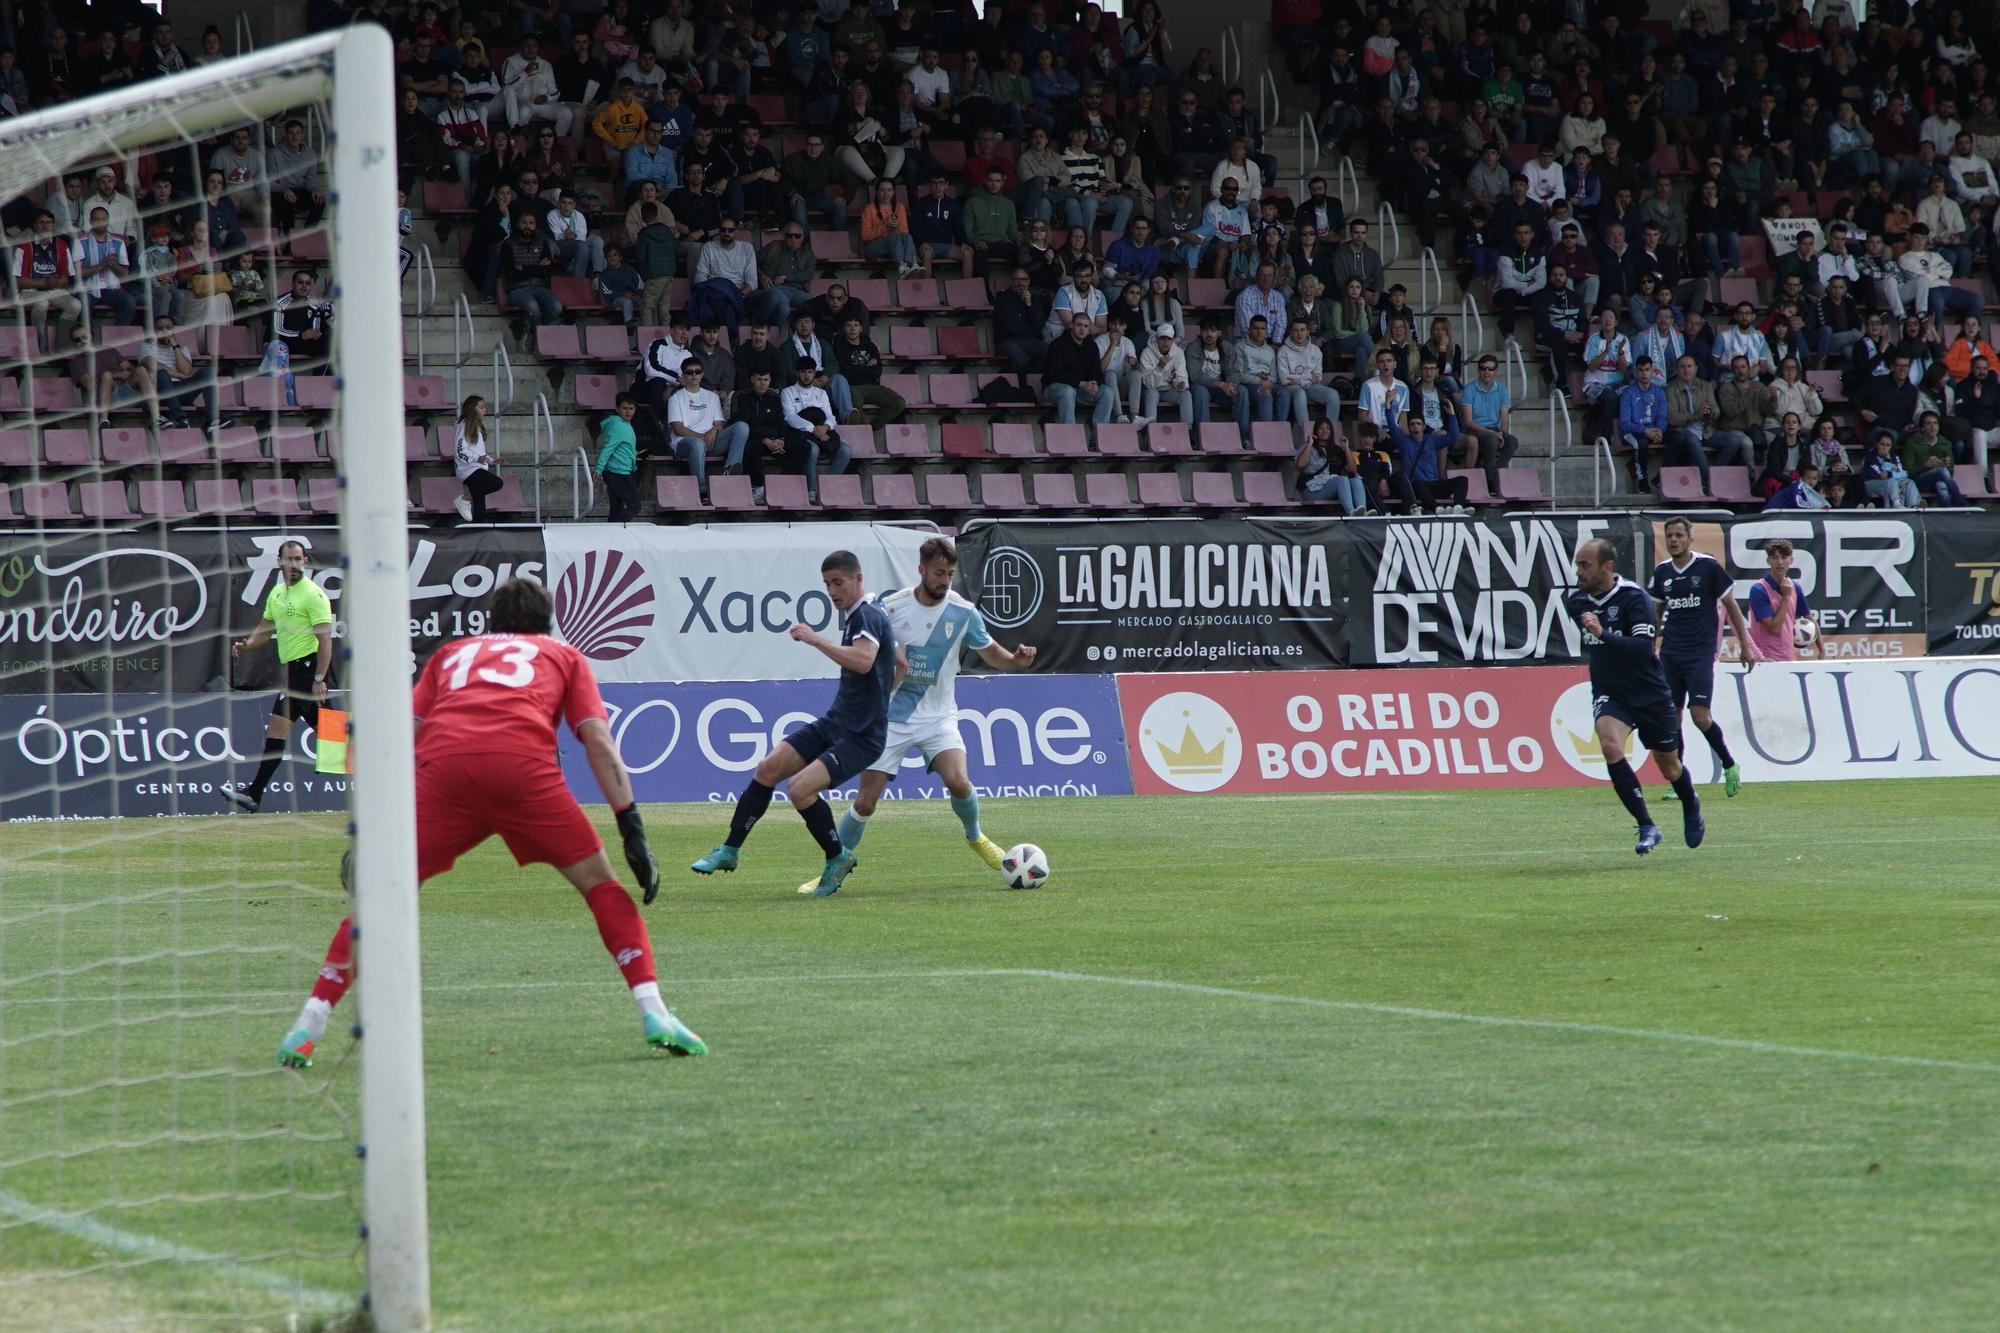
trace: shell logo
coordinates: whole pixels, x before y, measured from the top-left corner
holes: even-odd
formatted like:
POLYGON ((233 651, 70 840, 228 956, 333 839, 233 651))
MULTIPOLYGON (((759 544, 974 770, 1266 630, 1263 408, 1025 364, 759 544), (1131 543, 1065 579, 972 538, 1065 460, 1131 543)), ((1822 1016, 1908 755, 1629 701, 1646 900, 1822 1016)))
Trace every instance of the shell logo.
POLYGON ((563 639, 592 660, 615 661, 630 655, 642 646, 654 624, 656 596, 649 574, 638 561, 616 551, 591 551, 572 563, 562 572, 553 591, 557 628, 563 639))

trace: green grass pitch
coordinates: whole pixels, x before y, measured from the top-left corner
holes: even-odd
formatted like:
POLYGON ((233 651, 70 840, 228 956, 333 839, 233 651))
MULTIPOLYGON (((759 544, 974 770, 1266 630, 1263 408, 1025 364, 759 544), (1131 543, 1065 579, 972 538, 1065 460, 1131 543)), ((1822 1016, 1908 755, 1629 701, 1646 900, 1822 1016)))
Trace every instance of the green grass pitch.
MULTIPOLYGON (((970 855, 943 806, 885 806, 845 891, 821 903, 792 892, 819 864, 808 834, 781 804, 756 832, 738 874, 699 880, 683 867, 721 835, 722 808, 649 809, 669 887, 647 913, 669 1002, 713 1047, 706 1060, 652 1058, 587 913, 546 869, 519 870, 491 843, 423 893, 434 1291, 439 1327, 465 1330, 1097 1328, 1654 1329, 1992 1328, 2000 1296, 2000 882, 1994 844, 2000 783, 1969 780, 1766 786, 1709 801, 1709 844, 1680 847, 1677 806, 1655 804, 1670 841, 1645 860, 1609 791, 1319 798, 1062 799, 987 803, 990 836, 1044 845, 1056 870, 1048 889, 1010 893, 970 855)), ((7 828, 0 842, 0 1330, 124 1316, 179 1329, 225 1313, 284 1329, 293 1284, 333 1295, 358 1291, 350 1042, 331 1038, 307 1075, 266 1071, 337 918, 338 820, 269 818, 7 828), (21 1223, 37 1201, 159 1199, 97 1214, 120 1241, 21 1223), (160 1082, 166 1067, 259 1075, 160 1082), (150 950, 246 946, 143 962, 150 950), (52 1296, 49 1270, 91 1268, 52 1296)))

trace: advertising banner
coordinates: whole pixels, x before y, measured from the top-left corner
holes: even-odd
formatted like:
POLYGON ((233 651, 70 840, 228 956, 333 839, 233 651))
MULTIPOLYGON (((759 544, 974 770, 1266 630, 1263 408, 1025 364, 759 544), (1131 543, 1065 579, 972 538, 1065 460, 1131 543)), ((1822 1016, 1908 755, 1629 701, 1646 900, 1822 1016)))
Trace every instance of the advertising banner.
POLYGON ((915 583, 918 550, 930 531, 858 523, 818 523, 806 525, 725 524, 670 527, 553 524, 544 530, 559 634, 589 657, 601 682, 638 682, 675 680, 756 681, 779 677, 831 679, 838 671, 823 655, 791 640, 786 633, 795 620, 837 638, 837 614, 821 583, 820 561, 838 548, 855 552, 862 565, 865 589, 872 594, 915 583))
POLYGON ((1929 652, 1940 655, 2000 652, 2000 513, 1950 515, 1954 522, 1934 521, 1925 524, 1927 580, 1925 616, 1929 652))
MULTIPOLYGON (((232 664, 228 642, 254 629, 276 578, 278 546, 293 539, 307 547, 313 577, 330 595, 340 633, 341 570, 338 529, 328 528, 131 531, 42 539, 26 533, 0 537, 0 693, 39 695, 70 693, 185 694, 229 688, 254 689, 275 686, 278 662, 270 649, 232 664)), ((494 588, 512 576, 543 578, 543 536, 536 530, 500 529, 410 535, 412 670, 442 641, 484 630, 486 604, 494 588)))
MULTIPOLYGON (((1543 668, 1350 673, 1131 675, 1118 678, 1135 791, 1141 794, 1319 792, 1565 786, 1607 782, 1584 668, 1543 668)), ((1718 677, 1714 708, 1748 781, 1940 776, 2000 776, 2000 669, 1974 658, 1906 661, 1766 664, 1749 673, 1727 668, 1718 677)), ((1719 781, 1719 768, 1698 735, 1689 729, 1689 759, 1699 782, 1719 781)), ((1634 766, 1651 783, 1659 780, 1649 757, 1634 766)))
POLYGON ((1050 671, 1314 668, 1345 664, 1345 545, 1338 522, 1227 519, 975 524, 960 535, 960 581, 966 594, 978 603, 996 635, 1037 645, 1037 668, 1050 671))
MULTIPOLYGON (((58 694, 45 699, 0 695, 0 820, 226 814, 221 784, 246 781, 255 773, 273 696, 211 693, 179 696, 58 694)), ((265 811, 346 809, 349 779, 314 772, 314 736, 302 723, 292 733, 287 763, 280 768, 262 805, 265 811)))
MULTIPOLYGON (((733 801, 760 760, 790 730, 820 714, 831 700, 832 685, 824 680, 604 686, 612 730, 641 802, 733 801)), ((958 687, 961 726, 971 777, 979 793, 986 796, 1130 794, 1132 788, 1115 685, 1110 676, 1049 676, 1037 674, 961 678, 958 687)), ((890 798, 943 799, 943 784, 913 755, 887 791, 890 798)), ((565 731, 562 754, 566 777, 581 800, 601 801, 581 748, 565 731)))

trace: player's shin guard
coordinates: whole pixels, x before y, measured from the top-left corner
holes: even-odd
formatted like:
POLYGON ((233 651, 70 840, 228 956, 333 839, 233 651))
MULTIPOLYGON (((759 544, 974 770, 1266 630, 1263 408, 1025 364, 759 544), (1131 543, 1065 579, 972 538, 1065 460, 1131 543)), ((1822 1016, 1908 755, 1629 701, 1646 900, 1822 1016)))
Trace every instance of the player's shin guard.
POLYGON ((594 917, 602 940, 629 987, 636 988, 656 981, 653 955, 647 930, 638 908, 625 888, 618 881, 610 880, 596 885, 583 896, 594 917))
POLYGON ((294 1028, 306 1031, 315 1042, 323 1037, 331 1012, 352 984, 354 932, 351 919, 343 917, 328 947, 322 967, 294 1028))
POLYGON ((806 825, 828 859, 838 856, 843 849, 842 839, 836 834, 834 817, 831 808, 822 796, 815 799, 813 803, 799 811, 806 825))
POLYGON ((725 845, 739 849, 756 823, 766 813, 773 797, 773 788, 752 778, 746 786, 739 799, 732 817, 725 845))
POLYGON ((961 819, 967 841, 976 841, 982 836, 979 818, 979 806, 977 794, 973 791, 963 798, 954 796, 950 798, 950 808, 961 819))
POLYGON ((1607 773, 1615 790, 1628 811, 1639 825, 1646 825, 1652 823, 1640 783, 1629 762, 1622 759, 1607 765, 1607 773))
POLYGON ((1734 767, 1734 760, 1724 738, 1723 730, 1718 722, 1711 720, 1708 726, 1700 729, 1716 758, 1723 768, 1734 767))
POLYGON ((868 817, 860 814, 851 806, 840 816, 837 833, 840 844, 850 851, 856 849, 865 834, 868 817))

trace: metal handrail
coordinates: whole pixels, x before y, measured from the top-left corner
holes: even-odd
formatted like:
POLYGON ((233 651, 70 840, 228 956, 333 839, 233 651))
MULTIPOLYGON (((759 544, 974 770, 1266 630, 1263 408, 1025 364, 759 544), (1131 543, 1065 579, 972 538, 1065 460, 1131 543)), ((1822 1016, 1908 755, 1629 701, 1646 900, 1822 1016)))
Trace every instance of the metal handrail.
POLYGON ((1224 83, 1235 83, 1240 73, 1242 59, 1240 45, 1233 25, 1223 25, 1219 42, 1219 62, 1224 83), (1234 61, 1233 67, 1230 60, 1233 53, 1234 61))
POLYGON ((1557 496, 1557 479, 1559 472, 1554 426, 1559 423, 1562 430, 1561 455, 1567 455, 1574 448, 1574 434, 1568 394, 1565 390, 1559 388, 1552 391, 1550 396, 1551 418, 1551 462, 1549 488, 1552 509, 1558 507, 1557 496))
POLYGON ((1267 128, 1274 126, 1282 119, 1283 111, 1280 91, 1274 75, 1267 66, 1259 75, 1259 105, 1261 125, 1267 128), (1269 97, 1269 110, 1265 110, 1265 96, 1268 89, 1269 97))
POLYGON ((504 340, 496 339, 493 346, 491 359, 493 382, 492 394, 496 410, 512 406, 515 400, 515 384, 511 358, 504 345, 504 340), (504 366, 506 375, 504 400, 501 391, 502 385, 501 374, 504 366))
POLYGON ((1437 307, 1443 304, 1445 290, 1440 267, 1437 260, 1434 247, 1426 246, 1419 257, 1419 311, 1427 315, 1435 312, 1437 307), (1435 283, 1436 299, 1434 303, 1430 298, 1431 286, 1434 279, 1435 283))
POLYGON ((1402 258, 1402 242, 1399 222, 1392 206, 1386 200, 1378 202, 1377 223, 1378 234, 1393 239, 1393 257, 1388 259, 1388 263, 1399 263, 1402 258))
POLYGON ((1467 344, 1476 348, 1481 355, 1485 350, 1485 330, 1483 318, 1473 292, 1467 291, 1461 301, 1461 325, 1464 329, 1476 330, 1476 341, 1467 344))
MULTIPOLYGON (((1616 464, 1612 446, 1608 437, 1601 435, 1595 437, 1593 449, 1593 507, 1602 507, 1604 487, 1604 476, 1609 473, 1614 491, 1616 482, 1616 464)), ((1552 466, 1551 493, 1555 490, 1552 466)))
POLYGON ((555 428, 546 392, 537 393, 531 407, 531 429, 534 466, 534 498, 536 521, 542 523, 542 469, 545 456, 543 428, 545 422, 547 427, 547 454, 553 454, 555 447, 555 428))
POLYGON ((1343 202, 1343 208, 1349 215, 1359 210, 1360 192, 1357 172, 1351 158, 1343 154, 1338 164, 1336 175, 1337 187, 1343 202))
POLYGON ((571 458, 572 481, 572 521, 580 520, 594 510, 595 490, 593 476, 587 455, 583 447, 578 445, 571 458), (577 503, 579 468, 581 472, 582 490, 586 497, 580 509, 577 503))
POLYGON ((239 56, 254 51, 256 47, 252 27, 247 13, 240 10, 236 13, 234 28, 235 54, 239 56))
POLYGON ((472 346, 477 336, 469 300, 463 292, 455 295, 452 311, 453 348, 452 368, 453 372, 454 401, 462 402, 464 397, 462 378, 464 366, 477 349, 472 346), (461 343, 460 313, 463 317, 464 339, 461 343))
POLYGON ((1301 194, 1305 193, 1307 180, 1318 169, 1323 157, 1322 143, 1314 118, 1305 112, 1300 114, 1299 158, 1300 162, 1299 187, 1301 194), (1306 146, 1309 138, 1313 153, 1309 164, 1306 155, 1306 146))
POLYGON ((1526 395, 1528 380, 1525 362, 1518 342, 1510 335, 1503 344, 1503 361, 1508 379, 1511 398, 1515 401, 1523 401, 1526 395), (1515 388, 1517 371, 1519 388, 1515 388))
POLYGON ((415 344, 417 375, 425 374, 425 322, 437 295, 435 267, 427 244, 420 246, 413 256, 412 271, 414 275, 413 311, 416 325, 415 344), (430 298, 425 298, 425 276, 427 270, 430 276, 430 298))

